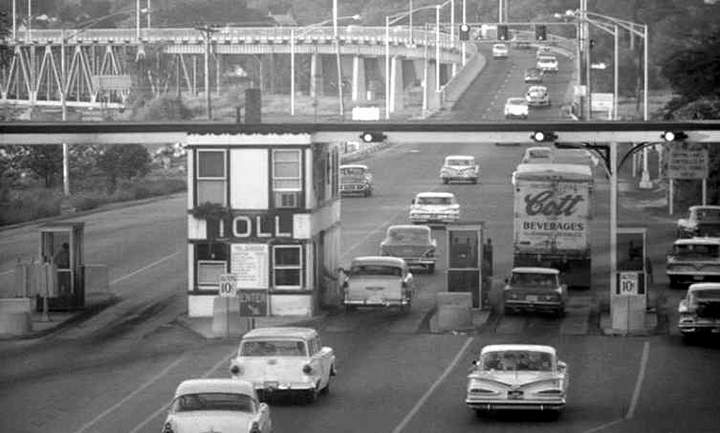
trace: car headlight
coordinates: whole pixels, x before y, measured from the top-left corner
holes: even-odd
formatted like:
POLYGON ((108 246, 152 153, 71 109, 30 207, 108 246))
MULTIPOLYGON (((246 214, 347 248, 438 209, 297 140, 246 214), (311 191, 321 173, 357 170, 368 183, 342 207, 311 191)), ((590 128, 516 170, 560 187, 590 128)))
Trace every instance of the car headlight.
POLYGON ((241 366, 237 365, 232 365, 230 369, 231 374, 234 375, 240 375, 244 374, 244 370, 241 366))

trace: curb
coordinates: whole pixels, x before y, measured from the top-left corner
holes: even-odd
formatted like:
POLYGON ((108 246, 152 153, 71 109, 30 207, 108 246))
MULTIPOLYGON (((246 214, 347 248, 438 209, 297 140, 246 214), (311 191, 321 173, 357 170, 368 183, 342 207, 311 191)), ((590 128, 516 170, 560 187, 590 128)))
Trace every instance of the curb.
MULTIPOLYGON (((198 327, 193 325, 193 320, 184 313, 175 318, 171 323, 176 323, 182 327, 207 340, 221 340, 242 337, 247 331, 236 333, 232 333, 227 336, 214 336, 211 331, 207 333, 201 332, 198 327)), ((321 312, 320 314, 306 319, 291 320, 282 324, 282 315, 276 318, 278 323, 274 324, 269 324, 257 326, 253 329, 269 327, 309 327, 318 328, 320 324, 327 319, 330 314, 326 312, 321 312)), ((212 317, 203 318, 212 321, 212 317)), ((263 319, 266 317, 262 317, 258 319, 263 319)))

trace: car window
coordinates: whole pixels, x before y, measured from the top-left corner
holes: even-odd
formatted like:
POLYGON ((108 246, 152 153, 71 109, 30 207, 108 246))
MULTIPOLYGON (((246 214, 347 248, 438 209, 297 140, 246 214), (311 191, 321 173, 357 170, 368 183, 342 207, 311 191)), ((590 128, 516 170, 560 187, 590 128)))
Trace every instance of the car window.
POLYGON ((365 172, 365 170, 361 168, 344 168, 341 170, 341 174, 347 176, 362 176, 365 172))
POLYGON ((720 220, 720 210, 710 209, 701 209, 697 211, 697 220, 701 221, 706 220, 720 220))
POLYGON ((252 340, 242 342, 239 356, 251 357, 255 356, 259 357, 266 356, 308 356, 305 343, 304 341, 294 340, 252 340))
POLYGON ((397 276, 401 276, 402 272, 400 267, 390 265, 368 264, 361 265, 353 265, 350 271, 351 275, 355 276, 372 275, 397 276))
POLYGON ((452 204, 452 197, 421 197, 417 199, 417 204, 426 205, 448 205, 452 204))
POLYGON ((214 410, 217 411, 237 411, 241 412, 254 413, 256 408, 255 403, 252 397, 246 394, 228 393, 197 393, 195 394, 187 394, 180 396, 173 401, 172 408, 173 412, 206 411, 214 410))
POLYGON ((693 244, 679 244, 673 246, 673 254, 677 257, 688 259, 693 259, 710 258, 714 259, 719 257, 720 247, 717 245, 693 244))
POLYGON ((427 230, 417 229, 390 229, 387 237, 391 242, 400 243, 425 243, 429 242, 429 233, 427 230))
POLYGON ((473 165, 473 161, 468 159, 451 159, 447 160, 447 165, 462 166, 471 166, 473 165))
POLYGON ((513 273, 510 280, 510 284, 513 286, 522 287, 541 287, 550 288, 557 287, 557 276, 554 274, 528 273, 513 273))
POLYGON ((552 356, 550 353, 537 351, 500 351, 496 352, 489 352, 483 355, 480 364, 481 369, 487 371, 495 370, 508 371, 552 371, 552 356))

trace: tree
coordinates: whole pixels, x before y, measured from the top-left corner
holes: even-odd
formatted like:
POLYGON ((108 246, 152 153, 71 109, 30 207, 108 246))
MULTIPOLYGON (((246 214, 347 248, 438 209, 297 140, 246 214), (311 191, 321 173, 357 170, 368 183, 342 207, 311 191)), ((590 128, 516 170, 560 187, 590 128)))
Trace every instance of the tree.
POLYGON ((45 187, 49 188, 55 185, 55 182, 60 174, 62 169, 62 145, 41 145, 35 146, 11 145, 5 147, 5 151, 9 160, 8 166, 19 171, 30 171, 41 179, 45 187))
POLYGON ((720 30, 707 36, 706 40, 689 49, 675 52, 670 56, 666 58, 661 70, 663 75, 669 82, 674 92, 687 101, 691 101, 704 97, 720 97, 720 30))
POLYGON ((143 177, 150 171, 151 157, 146 147, 140 144, 113 144, 104 151, 97 159, 98 166, 104 173, 107 179, 108 185, 108 191, 112 193, 116 189, 118 180, 122 178, 129 180, 136 177, 143 177))

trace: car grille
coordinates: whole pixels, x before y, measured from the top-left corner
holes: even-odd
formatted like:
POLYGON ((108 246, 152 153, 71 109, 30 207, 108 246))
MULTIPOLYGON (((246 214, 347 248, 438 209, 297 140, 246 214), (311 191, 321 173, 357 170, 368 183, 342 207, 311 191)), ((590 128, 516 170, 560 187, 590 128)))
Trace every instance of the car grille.
POLYGON ((697 313, 698 317, 712 319, 716 319, 720 318, 720 302, 699 302, 697 308, 697 313))
POLYGON ((345 185, 341 185, 341 190, 360 190, 364 189, 365 186, 362 184, 347 184, 345 185))
POLYGON ((698 225, 698 236, 720 236, 720 223, 703 223, 698 225))

